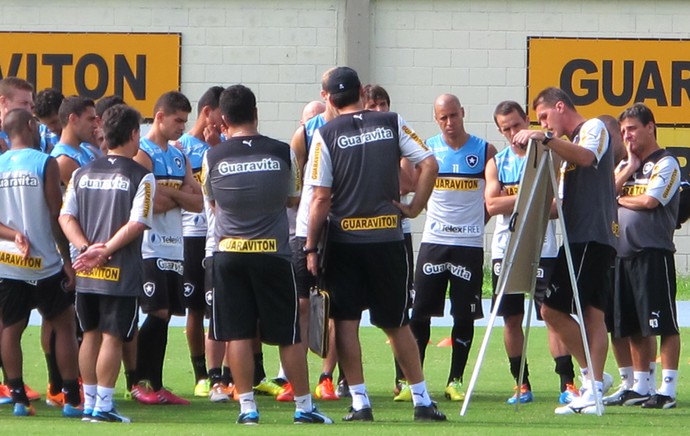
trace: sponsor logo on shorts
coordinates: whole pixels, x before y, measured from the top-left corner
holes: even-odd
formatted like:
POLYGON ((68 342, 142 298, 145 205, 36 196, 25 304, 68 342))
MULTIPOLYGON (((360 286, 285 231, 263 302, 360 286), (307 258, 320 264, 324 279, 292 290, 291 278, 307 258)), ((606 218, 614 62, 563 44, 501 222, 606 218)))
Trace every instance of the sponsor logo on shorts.
MULTIPOLYGON (((38 280, 25 280, 24 282, 32 286, 37 286, 38 282, 38 280)), ((3 281, 1 280, 0 280, 1 283, 3 281)))
POLYGON ((205 292, 205 301, 208 306, 212 306, 213 296, 213 291, 211 290, 209 290, 205 292))
POLYGON ((341 228, 346 231, 359 231, 364 230, 387 229, 396 229, 398 226, 398 215, 384 215, 382 216, 363 218, 345 218, 341 220, 341 228))
POLYGON ((103 280, 112 281, 116 282, 120 280, 120 268, 116 267, 98 267, 100 268, 95 268, 87 272, 79 272, 75 275, 78 277, 85 278, 89 278, 99 280, 103 280))
POLYGON ((174 261, 162 259, 157 259, 156 264, 159 270, 164 271, 173 271, 181 275, 183 274, 184 270, 183 263, 180 261, 174 261))
POLYGON ((452 234, 457 235, 461 235, 476 236, 481 235, 482 230, 481 226, 475 225, 453 225, 440 222, 434 220, 430 225, 430 230, 436 232, 452 234))
POLYGON ((144 283, 143 288, 144 293, 147 297, 151 297, 154 295, 156 287, 155 283, 151 282, 148 282, 144 283))
POLYGON ((195 287, 193 284, 189 283, 184 283, 183 289, 183 293, 184 297, 189 297, 194 293, 195 287))
POLYGON ((475 191, 479 189, 479 180, 477 179, 451 178, 447 177, 438 177, 435 182, 434 188, 438 190, 465 191, 475 191))
POLYGON ((345 149, 349 147, 361 146, 367 143, 375 142, 384 140, 393 139, 394 135, 392 129, 380 127, 371 132, 366 132, 358 135, 350 136, 343 135, 338 137, 336 141, 338 145, 341 149, 345 149))
POLYGON ((38 257, 29 257, 25 259, 22 255, 6 252, 0 251, 0 264, 10 265, 16 267, 38 270, 42 269, 42 258, 38 257))
POLYGON ((447 263, 437 264, 425 263, 423 266, 423 274, 428 275, 440 274, 446 271, 448 271, 455 276, 464 280, 469 281, 471 280, 472 274, 470 271, 463 266, 459 265, 454 265, 449 262, 445 262, 447 263))
POLYGON ((502 263, 500 262, 496 262, 493 266, 493 271, 494 275, 498 276, 500 275, 501 267, 502 263))
POLYGON ((232 163, 223 161, 218 164, 218 170, 221 175, 231 175, 245 173, 271 171, 279 171, 281 168, 280 161, 269 158, 265 158, 260 161, 232 163))
POLYGON ((268 253, 277 252, 277 239, 247 239, 225 238, 219 242, 219 250, 225 252, 235 252, 258 253, 268 253))

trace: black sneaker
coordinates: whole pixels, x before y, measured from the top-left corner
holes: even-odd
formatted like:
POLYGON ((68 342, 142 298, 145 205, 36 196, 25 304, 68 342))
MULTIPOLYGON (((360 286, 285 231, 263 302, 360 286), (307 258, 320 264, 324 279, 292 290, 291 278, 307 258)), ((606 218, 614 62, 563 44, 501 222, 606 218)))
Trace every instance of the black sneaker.
POLYGON ((446 421, 447 417, 440 411, 438 409, 436 404, 434 403, 427 406, 414 406, 414 421, 446 421))
POLYGON ((370 407, 359 409, 361 410, 355 410, 350 406, 349 413, 343 417, 343 421, 358 421, 369 422, 374 421, 372 410, 370 407))
POLYGON ((337 386, 336 393, 336 395, 340 398, 351 397, 351 395, 349 391, 349 387, 346 381, 344 380, 340 380, 337 386))
POLYGON ((237 424, 250 425, 255 425, 259 424, 259 415, 257 411, 250 411, 252 412, 242 413, 240 414, 236 422, 237 424))
POLYGON ((633 390, 626 390, 621 394, 620 401, 623 406, 636 406, 640 405, 646 401, 650 398, 649 394, 644 395, 640 394, 633 390))
POLYGON ((659 394, 655 394, 645 402, 643 403, 641 407, 647 409, 670 409, 676 407, 676 399, 672 397, 665 395, 659 394))

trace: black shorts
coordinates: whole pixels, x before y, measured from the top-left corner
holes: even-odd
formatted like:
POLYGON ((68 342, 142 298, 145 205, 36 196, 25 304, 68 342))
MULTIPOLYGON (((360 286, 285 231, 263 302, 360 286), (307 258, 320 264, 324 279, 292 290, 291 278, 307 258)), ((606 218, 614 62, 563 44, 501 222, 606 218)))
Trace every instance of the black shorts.
MULTIPOLYGON (((537 272, 537 278, 534 296, 534 305, 537 319, 542 321, 541 312, 541 308, 545 295, 546 290, 551 277, 555 262, 555 258, 541 258, 537 272)), ((517 294, 504 294, 502 298, 500 306, 497 312, 498 316, 507 317, 518 315, 524 315, 524 293, 517 294)), ((492 300, 492 310, 493 310, 496 297, 497 285, 501 267, 502 259, 494 259, 492 262, 492 283, 493 287, 492 300)))
POLYGON ((250 339, 256 337, 258 320, 261 340, 266 343, 280 345, 292 345, 300 342, 298 299, 296 293, 293 267, 290 261, 276 256, 262 253, 242 253, 214 252, 213 273, 214 289, 212 302, 213 312, 211 320, 213 324, 213 339, 219 341, 250 339))
POLYGON ((203 261, 205 254, 205 249, 206 237, 184 237, 184 272, 183 277, 184 281, 183 296, 184 304, 186 308, 194 310, 204 310, 206 306, 204 299, 204 292, 205 288, 204 283, 204 274, 203 261))
POLYGON ((0 319, 6 327, 22 321, 27 322, 32 309, 36 308, 45 319, 50 320, 61 314, 65 309, 74 304, 74 292, 64 292, 64 282, 67 278, 62 270, 58 273, 45 279, 30 282, 11 279, 0 279, 0 319))
POLYGON ((446 292, 449 289, 452 316, 475 320, 483 317, 481 297, 483 277, 483 248, 444 245, 427 243, 422 243, 418 254, 417 267, 415 274, 415 300, 413 304, 412 318, 424 319, 434 316, 443 316, 446 292))
POLYGON ((121 296, 115 296, 77 292, 75 307, 80 328, 85 332, 96 330, 129 342, 137 331, 139 307, 137 297, 121 296))
POLYGON ((407 309, 408 296, 407 283, 409 271, 406 264, 404 241, 360 244, 353 244, 330 242, 329 247, 325 283, 331 298, 331 318, 338 320, 360 320, 362 310, 369 309, 371 324, 381 328, 393 328, 409 324, 407 309))
POLYGON ((613 301, 614 337, 625 337, 635 334, 646 336, 678 335, 679 331, 677 320, 676 301, 676 273, 673 253, 668 251, 655 249, 648 249, 632 257, 626 258, 616 258, 616 276, 613 301))
POLYGON ((163 309, 169 311, 169 315, 175 315, 184 316, 185 310, 183 292, 183 261, 169 260, 159 258, 155 259, 143 259, 144 282, 143 287, 143 295, 140 300, 140 304, 143 312, 148 313, 163 309))
MULTIPOLYGON (((606 312, 608 301, 613 288, 612 266, 615 259, 615 249, 609 246, 595 242, 569 244, 575 276, 577 282, 580 302, 582 308, 590 306, 606 312)), ((546 292, 544 303, 548 307, 562 312, 571 314, 576 313, 572 287, 564 247, 560 247, 555 264, 551 282, 546 292)))
POLYGON ((295 276, 298 296, 300 298, 309 298, 309 291, 311 287, 316 285, 316 278, 308 271, 307 266, 306 255, 303 251, 303 248, 306 242, 306 238, 300 237, 296 237, 290 240, 290 245, 293 254, 292 261, 295 272, 295 276))

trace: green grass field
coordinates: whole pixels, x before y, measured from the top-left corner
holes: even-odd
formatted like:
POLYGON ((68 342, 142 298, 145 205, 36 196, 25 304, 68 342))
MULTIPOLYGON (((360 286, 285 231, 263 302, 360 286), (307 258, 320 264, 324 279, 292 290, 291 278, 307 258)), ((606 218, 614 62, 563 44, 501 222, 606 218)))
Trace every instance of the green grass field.
MULTIPOLYGON (((544 328, 533 328, 530 332, 529 359, 532 384, 536 399, 534 403, 522 406, 518 411, 504 403, 513 387, 502 343, 502 328, 495 329, 471 405, 465 417, 459 416, 460 403, 451 403, 443 398, 442 392, 447 374, 450 349, 429 345, 425 368, 432 397, 439 401, 439 406, 449 417, 449 423, 413 423, 411 404, 392 402, 393 372, 391 354, 383 333, 373 328, 363 328, 362 332, 365 372, 376 419, 374 423, 344 423, 340 421, 350 403, 346 400, 319 403, 319 407, 337 422, 327 430, 322 426, 296 426, 292 424, 293 404, 279 403, 269 397, 258 397, 262 425, 252 428, 234 425, 238 410, 237 403, 211 404, 207 399, 192 399, 192 406, 143 406, 121 399, 124 387, 122 376, 117 389, 118 410, 135 420, 133 424, 93 424, 62 418, 58 410, 48 407, 42 401, 36 404, 37 416, 22 418, 12 416, 10 405, 0 406, 0 424, 3 434, 173 434, 203 435, 236 433, 311 434, 339 435, 366 432, 381 435, 416 434, 420 432, 433 432, 434 436, 448 434, 587 434, 683 434, 690 429, 690 408, 685 401, 690 395, 690 387, 687 382, 688 353, 682 353, 679 380, 679 408, 672 410, 658 411, 624 407, 608 407, 604 416, 555 416, 553 410, 557 404, 558 388, 557 377, 553 372, 553 361, 548 355, 544 328)), ((193 377, 182 328, 171 328, 165 372, 165 384, 178 394, 191 398, 193 377)), ((41 392, 46 385, 45 364, 39 347, 38 327, 30 327, 24 336, 26 382, 41 392)), ((471 358, 464 377, 468 384, 485 329, 478 328, 471 358)), ((266 371, 271 375, 277 370, 276 348, 264 347, 266 371)), ((431 341, 435 344, 449 334, 448 328, 433 328, 431 341)), ((321 362, 310 355, 311 380, 317 378, 321 362)), ((617 375, 614 359, 608 357, 607 372, 617 375)), ((690 340, 690 328, 682 331, 683 341, 690 340)))

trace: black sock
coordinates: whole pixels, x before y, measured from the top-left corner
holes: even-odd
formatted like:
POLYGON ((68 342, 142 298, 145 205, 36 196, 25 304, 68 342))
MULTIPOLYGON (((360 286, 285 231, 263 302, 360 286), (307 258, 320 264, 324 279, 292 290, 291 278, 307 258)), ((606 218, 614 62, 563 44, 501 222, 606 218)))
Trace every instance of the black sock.
POLYGON ((206 369, 206 362, 205 355, 201 354, 203 355, 197 356, 191 356, 191 360, 195 376, 197 382, 203 379, 208 379, 208 373, 206 369))
POLYGON ((74 380, 64 380, 63 385, 63 391, 65 395, 66 402, 73 406, 79 406, 81 402, 81 397, 78 383, 76 379, 74 380))
POLYGON ((559 357, 554 358, 555 364, 555 372, 559 375, 560 379, 560 391, 563 392, 567 389, 567 384, 574 384, 574 380, 575 374, 571 356, 569 355, 557 356, 559 357))
POLYGON ((231 371, 229 366, 223 366, 222 369, 222 383, 228 386, 234 381, 232 375, 231 371))
POLYGON ((48 378, 50 386, 50 391, 51 395, 55 395, 61 392, 63 387, 63 381, 58 366, 56 358, 56 336, 55 331, 53 331, 50 338, 49 353, 45 354, 46 361, 48 372, 48 378))
POLYGON ((410 322, 410 327, 413 334, 416 340, 418 347, 420 355, 420 359, 423 367, 425 358, 425 354, 426 348, 428 344, 430 336, 430 319, 419 319, 413 318, 410 322))
POLYGON ((263 353, 259 352, 254 354, 254 386, 258 385, 266 376, 263 361, 263 353))
POLYGON ((9 379, 5 378, 6 383, 10 391, 13 403, 19 403, 24 404, 28 406, 30 403, 26 394, 24 385, 23 378, 20 377, 15 379, 9 379))
POLYGON ((218 383, 222 383, 222 372, 221 368, 209 368, 208 373, 209 379, 210 381, 210 385, 213 386, 218 383))
POLYGON ((526 384, 528 389, 531 390, 531 386, 528 378, 529 374, 528 365, 525 361, 524 376, 523 374, 524 382, 520 384, 519 377, 520 366, 522 355, 514 357, 509 357, 510 369, 512 375, 516 382, 516 385, 520 387, 524 384, 526 384))
POLYGON ((136 380, 136 370, 128 370, 130 371, 125 370, 126 388, 128 391, 136 384, 138 380, 136 380))
POLYGON ((398 359, 394 359, 395 375, 395 379, 394 384, 396 385, 402 380, 406 380, 405 376, 397 360, 398 359))
POLYGON ((454 319, 454 325, 451 332, 452 348, 451 365, 448 380, 448 384, 455 379, 459 379, 462 383, 464 372, 473 340, 474 330, 474 320, 464 320, 454 319))
POLYGON ((139 333, 137 351, 137 375, 138 381, 145 380, 149 380, 154 391, 159 391, 162 387, 162 374, 163 366, 167 345, 168 321, 155 316, 149 315, 143 324, 139 333))
POLYGON ((60 375, 56 360, 55 355, 51 353, 52 354, 45 354, 46 363, 48 372, 49 390, 51 395, 55 395, 59 394, 62 390, 63 385, 63 381, 60 375))
POLYGON ((333 378, 331 373, 325 373, 325 372, 321 374, 319 378, 319 383, 321 383, 326 379, 331 379, 331 382, 333 378))

